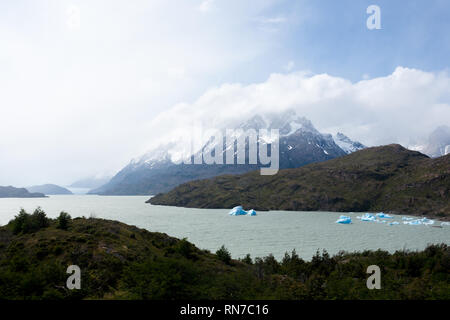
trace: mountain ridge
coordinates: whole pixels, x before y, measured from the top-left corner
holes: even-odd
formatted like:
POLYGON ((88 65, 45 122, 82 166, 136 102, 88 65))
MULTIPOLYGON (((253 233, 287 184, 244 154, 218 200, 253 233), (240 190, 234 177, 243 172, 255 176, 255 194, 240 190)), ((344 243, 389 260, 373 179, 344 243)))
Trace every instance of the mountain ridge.
POLYGON ((42 193, 31 193, 25 188, 16 188, 12 186, 0 186, 0 198, 40 198, 47 197, 42 193))
POLYGON ((325 211, 349 212, 354 211, 382 211, 407 214, 436 216, 446 219, 450 218, 450 155, 434 159, 415 151, 408 150, 397 144, 367 148, 342 157, 293 169, 280 170, 278 174, 273 176, 260 176, 256 171, 236 176, 226 175, 209 179, 193 181, 179 186, 167 193, 157 195, 147 201, 154 205, 167 205, 204 208, 230 208, 237 205, 262 210, 325 211))
POLYGON ((29 192, 36 193, 41 193, 47 195, 69 195, 73 194, 71 191, 63 187, 53 184, 45 184, 43 185, 39 185, 27 187, 26 188, 29 192))

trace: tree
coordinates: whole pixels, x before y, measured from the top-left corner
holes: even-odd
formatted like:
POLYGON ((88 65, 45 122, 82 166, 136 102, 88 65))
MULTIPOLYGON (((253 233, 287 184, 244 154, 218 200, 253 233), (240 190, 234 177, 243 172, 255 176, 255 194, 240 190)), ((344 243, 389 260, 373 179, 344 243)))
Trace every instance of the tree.
POLYGON ((58 228, 63 230, 67 230, 71 219, 71 216, 66 212, 62 211, 57 219, 58 223, 57 229, 58 228))
POLYGON ((216 254, 219 259, 220 260, 227 264, 229 264, 231 261, 231 255, 229 251, 228 251, 224 245, 222 245, 220 249, 216 251, 216 254))
POLYGON ((33 226, 33 231, 36 231, 42 228, 45 228, 49 226, 49 220, 46 216, 45 212, 40 208, 42 207, 38 207, 33 213, 31 217, 33 226))

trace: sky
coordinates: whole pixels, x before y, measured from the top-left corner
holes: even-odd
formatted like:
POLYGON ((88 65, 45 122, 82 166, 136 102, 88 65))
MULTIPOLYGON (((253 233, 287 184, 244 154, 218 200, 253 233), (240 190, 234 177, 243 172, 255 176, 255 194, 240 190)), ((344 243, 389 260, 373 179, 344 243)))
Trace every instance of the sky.
POLYGON ((369 1, 333 0, 312 1, 274 0, 245 1, 241 0, 95 0, 18 0, 0 2, 0 185, 24 186, 47 183, 66 185, 81 178, 114 174, 129 162, 187 123, 195 121, 219 126, 229 120, 242 119, 256 113, 293 108, 311 120, 321 132, 341 132, 368 145, 395 143, 410 144, 428 134, 439 125, 450 124, 450 78, 449 74, 450 46, 450 2, 443 0, 426 1, 374 0, 369 1), (370 15, 365 11, 370 4, 380 6, 381 29, 368 30, 366 22, 370 15))

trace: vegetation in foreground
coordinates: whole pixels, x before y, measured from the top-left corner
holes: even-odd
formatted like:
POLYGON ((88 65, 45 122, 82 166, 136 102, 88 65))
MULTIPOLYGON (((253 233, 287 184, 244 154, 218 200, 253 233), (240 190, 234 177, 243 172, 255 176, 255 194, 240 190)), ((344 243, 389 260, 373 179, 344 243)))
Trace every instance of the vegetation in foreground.
POLYGON ((278 261, 271 255, 253 260, 248 256, 240 260, 233 260, 225 247, 220 248, 215 254, 197 248, 185 239, 179 240, 165 234, 152 232, 115 221, 80 218, 71 219, 69 214, 62 212, 58 219, 49 219, 39 207, 32 215, 22 210, 8 225, 0 228, 0 299, 450 299, 450 248, 444 244, 430 246, 422 252, 399 251, 392 254, 381 250, 352 253, 343 252, 332 256, 325 252, 316 254, 311 261, 304 261, 294 251, 278 261), (379 265, 382 273, 382 290, 368 290, 366 286, 366 270, 369 265, 379 265), (82 271, 80 291, 66 289, 66 270, 69 265, 78 265, 82 271))
POLYGON ((342 157, 293 169, 285 169, 272 176, 262 176, 258 171, 239 175, 227 175, 185 183, 164 194, 160 194, 148 200, 151 204, 203 208, 231 208, 238 205, 259 210, 287 210, 300 211, 377 212, 381 211, 401 214, 424 215, 445 220, 450 220, 450 155, 432 159, 418 152, 407 150, 398 144, 364 149, 342 157))

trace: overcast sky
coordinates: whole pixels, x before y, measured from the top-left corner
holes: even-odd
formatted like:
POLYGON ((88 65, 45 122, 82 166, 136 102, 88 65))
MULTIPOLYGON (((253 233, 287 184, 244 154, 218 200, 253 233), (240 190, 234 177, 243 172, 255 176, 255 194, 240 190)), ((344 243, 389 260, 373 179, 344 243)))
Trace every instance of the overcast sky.
POLYGON ((192 0, 85 0, 16 0, 0 2, 0 185, 28 186, 33 184, 52 183, 67 185, 80 178, 114 173, 172 131, 193 120, 218 125, 228 119, 239 119, 260 112, 293 108, 306 117, 323 133, 340 131, 368 145, 397 142, 405 145, 426 135, 437 126, 450 123, 450 77, 448 72, 450 55, 450 3, 444 1, 372 1, 192 0), (368 30, 366 7, 375 3, 381 7, 381 30, 368 30))

